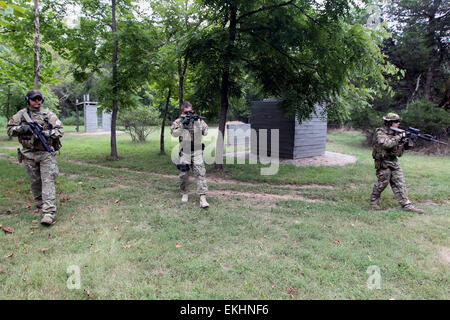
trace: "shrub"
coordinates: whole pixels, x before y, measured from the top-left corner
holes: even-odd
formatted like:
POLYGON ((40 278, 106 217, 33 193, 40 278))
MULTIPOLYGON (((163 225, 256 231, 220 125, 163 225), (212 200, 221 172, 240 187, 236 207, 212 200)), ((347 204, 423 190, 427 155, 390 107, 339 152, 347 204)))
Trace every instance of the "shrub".
POLYGON ((153 127, 160 124, 159 112, 156 108, 149 106, 140 106, 135 108, 127 110, 121 111, 119 115, 119 124, 125 128, 125 131, 129 133, 131 137, 133 142, 145 142, 147 137, 157 127, 153 127))
POLYGON ((7 124, 7 120, 6 117, 2 116, 0 116, 0 126, 1 128, 5 128, 7 124))
POLYGON ((450 126, 450 112, 441 108, 437 108, 434 104, 426 100, 418 100, 410 104, 401 112, 402 122, 401 126, 404 128, 413 127, 421 130, 421 132, 430 134, 441 139, 448 137, 450 126))
MULTIPOLYGON (((350 123, 353 128, 362 130, 366 135, 366 144, 370 145, 376 128, 383 127, 383 122, 382 117, 389 112, 397 112, 402 118, 401 128, 405 129, 409 127, 413 127, 419 129, 423 133, 431 134, 439 139, 447 139, 450 132, 450 113, 444 109, 436 107, 434 104, 426 100, 418 100, 410 104, 406 108, 401 111, 392 110, 384 111, 379 111, 375 110, 370 107, 355 109, 351 112, 351 119, 350 123)), ((429 143, 425 143, 419 142, 417 147, 429 146, 429 143)))
MULTIPOLYGON (((76 126, 76 116, 74 115, 72 116, 61 118, 60 119, 64 126, 65 125, 76 126)), ((79 119, 79 125, 82 126, 84 125, 84 117, 80 116, 79 119)))

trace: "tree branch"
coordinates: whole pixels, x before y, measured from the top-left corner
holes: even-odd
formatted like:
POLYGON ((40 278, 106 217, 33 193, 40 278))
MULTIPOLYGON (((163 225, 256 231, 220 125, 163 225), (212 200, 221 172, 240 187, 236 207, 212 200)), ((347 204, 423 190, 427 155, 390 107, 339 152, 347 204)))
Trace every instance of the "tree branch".
POLYGON ((269 46, 278 52, 285 57, 289 59, 289 61, 294 62, 297 64, 303 65, 315 70, 316 70, 314 65, 302 62, 283 51, 279 48, 273 45, 273 44, 258 36, 254 33, 250 31, 244 30, 241 29, 242 32, 247 33, 251 35, 262 42, 269 46))
POLYGON ((292 5, 299 10, 309 19, 315 23, 319 25, 321 24, 315 19, 306 13, 303 8, 302 8, 295 4, 292 5))
POLYGON ((287 2, 275 5, 268 6, 252 11, 246 13, 237 18, 237 22, 241 21, 240 20, 252 15, 263 11, 268 10, 279 8, 285 6, 294 4, 294 1, 292 0, 287 2))

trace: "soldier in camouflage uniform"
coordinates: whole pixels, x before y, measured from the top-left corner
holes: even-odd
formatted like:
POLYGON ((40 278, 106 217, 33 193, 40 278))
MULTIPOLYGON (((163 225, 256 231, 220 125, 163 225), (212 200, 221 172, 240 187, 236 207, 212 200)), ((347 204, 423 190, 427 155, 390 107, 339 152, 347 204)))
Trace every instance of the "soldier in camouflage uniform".
POLYGON ((400 123, 401 118, 396 113, 390 113, 382 119, 386 122, 384 128, 377 128, 373 140, 373 150, 372 154, 375 161, 376 175, 378 179, 373 188, 370 201, 372 208, 376 210, 381 210, 378 204, 382 191, 390 184, 393 192, 403 209, 409 211, 423 214, 423 210, 414 208, 408 198, 404 177, 398 161, 397 157, 401 157, 404 151, 408 146, 406 134, 404 133, 396 135, 394 131, 390 129, 391 127, 398 128, 400 123))
POLYGON ((208 131, 208 126, 202 119, 188 122, 189 119, 186 116, 188 112, 192 112, 192 105, 188 102, 184 102, 181 108, 182 115, 174 121, 171 127, 171 133, 173 137, 178 137, 180 142, 180 164, 176 166, 181 170, 179 175, 180 181, 180 188, 183 194, 182 201, 184 203, 188 202, 189 184, 189 170, 191 168, 197 181, 197 194, 200 195, 200 205, 203 209, 209 207, 206 197, 208 189, 205 174, 206 176, 206 170, 203 158, 203 146, 201 142, 202 136, 206 136, 208 131))
POLYGON ((40 124, 43 128, 42 134, 46 137, 49 145, 53 146, 56 150, 60 148, 59 140, 64 134, 62 123, 55 114, 47 109, 41 108, 44 99, 41 93, 37 90, 30 90, 26 96, 28 107, 21 110, 12 117, 8 123, 7 128, 7 132, 9 136, 17 136, 23 147, 19 152, 19 161, 23 162, 30 180, 31 188, 34 198, 36 206, 43 214, 41 222, 44 226, 53 224, 55 220, 56 206, 55 178, 59 173, 55 156, 45 150, 41 142, 32 133, 32 131, 24 115, 26 112, 31 120, 40 124), (53 127, 50 131, 49 124, 53 127))

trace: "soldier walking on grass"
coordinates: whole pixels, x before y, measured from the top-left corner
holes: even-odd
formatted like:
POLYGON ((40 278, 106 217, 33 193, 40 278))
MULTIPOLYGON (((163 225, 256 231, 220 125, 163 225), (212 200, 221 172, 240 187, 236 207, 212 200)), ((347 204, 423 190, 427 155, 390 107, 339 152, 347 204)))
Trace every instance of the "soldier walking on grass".
POLYGON ((59 173, 54 151, 58 150, 61 146, 59 140, 64 134, 63 126, 61 122, 54 113, 45 108, 40 108, 45 100, 39 90, 29 90, 25 98, 28 106, 17 113, 9 120, 7 127, 7 132, 9 136, 17 136, 23 147, 22 150, 18 149, 19 162, 23 162, 30 180, 31 188, 36 206, 43 215, 41 222, 44 225, 50 225, 55 222, 56 206, 55 178, 59 173), (44 140, 39 140, 39 134, 42 139, 44 140))
POLYGON ((180 188, 182 192, 182 202, 187 204, 189 189, 189 171, 191 168, 197 181, 197 194, 200 195, 200 205, 203 209, 209 207, 206 197, 208 189, 206 179, 206 170, 203 158, 203 152, 204 146, 201 142, 202 136, 206 136, 208 131, 208 126, 202 118, 193 113, 192 106, 189 102, 184 102, 181 107, 181 116, 172 123, 171 130, 172 137, 178 137, 180 142, 180 149, 179 153, 180 159, 180 163, 176 166, 180 171, 179 177, 180 179, 180 188))
POLYGON ((375 210, 381 210, 378 204, 381 194, 388 184, 390 184, 393 192, 404 210, 422 214, 424 211, 413 206, 408 198, 404 177, 397 158, 401 157, 403 153, 408 147, 407 138, 406 133, 397 134, 390 127, 398 128, 400 124, 401 118, 396 113, 390 113, 383 117, 385 128, 377 128, 373 140, 373 150, 372 154, 375 162, 376 175, 378 180, 374 185, 370 200, 371 207, 375 210))

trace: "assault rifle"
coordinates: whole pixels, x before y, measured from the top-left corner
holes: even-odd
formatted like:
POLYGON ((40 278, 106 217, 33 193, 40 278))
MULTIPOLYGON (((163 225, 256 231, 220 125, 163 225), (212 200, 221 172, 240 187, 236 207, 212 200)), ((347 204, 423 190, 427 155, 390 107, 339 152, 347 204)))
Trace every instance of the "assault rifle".
MULTIPOLYGON (((25 120, 30 127, 34 136, 41 142, 45 150, 55 156, 55 150, 53 146, 48 144, 46 137, 42 134, 43 128, 39 123, 35 122, 32 121, 30 117, 27 113, 24 113, 23 116, 25 120)), ((49 135, 51 135, 51 133, 52 127, 47 118, 43 120, 46 121, 49 127, 49 135)))
POLYGON ((413 147, 415 142, 419 139, 420 139, 441 144, 446 145, 448 145, 448 143, 443 142, 436 139, 431 135, 429 134, 420 134, 420 130, 415 128, 410 127, 406 130, 405 130, 392 127, 390 129, 397 133, 401 133, 405 132, 408 139, 408 147, 413 147))
POLYGON ((201 119, 206 119, 206 117, 203 117, 199 115, 195 114, 194 113, 193 111, 189 111, 184 115, 180 116, 185 119, 181 122, 186 125, 187 125, 191 123, 192 122, 197 121, 201 119))

